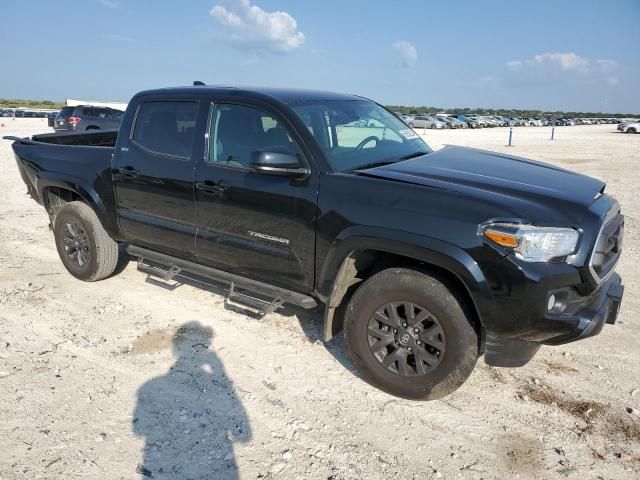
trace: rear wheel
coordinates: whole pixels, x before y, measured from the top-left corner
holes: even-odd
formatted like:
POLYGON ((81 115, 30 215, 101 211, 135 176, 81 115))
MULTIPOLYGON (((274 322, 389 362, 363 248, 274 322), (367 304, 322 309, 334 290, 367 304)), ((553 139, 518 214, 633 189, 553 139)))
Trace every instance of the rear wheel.
POLYGON ((630 127, 627 131, 627 133, 636 133, 636 129, 634 127, 630 127))
POLYGON ((110 276, 115 270, 118 259, 118 244, 107 234, 94 211, 87 205, 78 201, 66 203, 57 213, 54 222, 54 233, 57 249, 62 262, 68 271, 77 278, 86 281, 96 281, 110 276))
POLYGON ((436 277, 408 269, 393 268, 379 272, 361 285, 350 300, 345 313, 345 339, 349 353, 355 365, 370 384, 390 394, 409 399, 430 400, 443 397, 460 387, 472 372, 478 357, 478 335, 471 324, 463 306, 453 293, 436 277))

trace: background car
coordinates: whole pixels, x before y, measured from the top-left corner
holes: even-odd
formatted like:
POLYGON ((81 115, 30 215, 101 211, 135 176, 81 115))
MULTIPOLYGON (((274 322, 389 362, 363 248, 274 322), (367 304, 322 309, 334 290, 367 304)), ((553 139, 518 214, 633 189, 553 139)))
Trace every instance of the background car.
POLYGON ((467 120, 474 122, 482 128, 488 127, 489 125, 487 121, 481 117, 479 116, 469 115, 471 116, 467 116, 467 120))
POLYGON ((474 117, 473 116, 459 115, 458 120, 463 122, 467 124, 468 128, 472 128, 473 129, 478 128, 482 128, 483 125, 474 117))
POLYGON ((47 115, 47 122, 49 127, 54 127, 55 121, 55 119, 59 112, 49 112, 47 115))
POLYGON ((640 122, 636 121, 633 122, 623 123, 622 122, 617 129, 624 133, 640 133, 640 122))
POLYGON ((124 112, 114 109, 106 107, 98 107, 86 105, 71 107, 63 107, 56 117, 54 125, 54 130, 72 130, 76 131, 104 129, 115 129, 119 128, 124 112))
POLYGON ((435 118, 438 120, 447 124, 448 128, 456 129, 459 128, 463 128, 467 125, 454 118, 440 115, 436 115, 435 118))
POLYGON ((497 122, 499 126, 504 127, 508 126, 508 121, 505 117, 499 116, 493 116, 492 118, 497 122))
POLYGON ((431 116, 427 117, 432 121, 432 128, 441 129, 443 129, 450 128, 448 123, 444 121, 439 119, 435 116, 431 116))
POLYGON ((429 128, 427 129, 443 128, 444 124, 441 122, 439 122, 431 117, 423 115, 416 115, 412 119, 408 121, 408 125, 413 128, 429 128), (441 126, 436 126, 438 122, 441 126))

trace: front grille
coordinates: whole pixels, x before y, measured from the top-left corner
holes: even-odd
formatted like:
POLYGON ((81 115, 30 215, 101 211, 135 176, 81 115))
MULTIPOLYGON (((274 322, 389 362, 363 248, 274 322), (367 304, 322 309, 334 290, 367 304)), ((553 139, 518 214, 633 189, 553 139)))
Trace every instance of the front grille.
POLYGON ((590 269, 598 281, 604 280, 613 270, 620 256, 622 247, 624 228, 624 216, 620 214, 617 206, 611 210, 607 216, 596 241, 590 262, 590 269))

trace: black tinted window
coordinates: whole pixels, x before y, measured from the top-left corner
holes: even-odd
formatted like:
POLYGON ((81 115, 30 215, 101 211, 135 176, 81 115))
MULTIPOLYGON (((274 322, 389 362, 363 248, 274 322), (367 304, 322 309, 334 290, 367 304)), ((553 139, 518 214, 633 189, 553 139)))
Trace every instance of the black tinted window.
POLYGON ((66 118, 72 116, 74 111, 75 107, 63 107, 58 114, 58 117, 66 118))
POLYGON ((106 113, 107 113, 106 118, 117 119, 121 119, 121 117, 125 114, 122 111, 113 109, 108 109, 106 113))
POLYGON ((136 143, 146 149, 156 153, 187 158, 191 155, 198 105, 196 102, 178 101, 153 101, 144 103, 139 107, 132 139, 136 143))
POLYGON ((96 117, 97 115, 96 109, 93 107, 84 107, 83 106, 81 115, 83 116, 90 117, 96 117))

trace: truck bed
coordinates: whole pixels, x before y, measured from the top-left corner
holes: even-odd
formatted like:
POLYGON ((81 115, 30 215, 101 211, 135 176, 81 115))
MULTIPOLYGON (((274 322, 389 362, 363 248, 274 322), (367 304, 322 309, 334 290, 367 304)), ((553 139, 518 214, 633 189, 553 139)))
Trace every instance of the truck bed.
POLYGON ((53 133, 34 135, 31 140, 38 142, 60 145, 91 146, 99 146, 114 147, 117 141, 118 129, 114 130, 96 130, 87 132, 75 133, 53 133))
POLYGON ((45 187, 63 186, 62 178, 74 185, 75 190, 88 191, 97 191, 104 201, 112 201, 113 195, 110 170, 112 157, 118 134, 117 129, 107 131, 93 131, 86 133, 56 133, 35 135, 31 138, 3 137, 7 140, 14 140, 14 151, 19 171, 27 187, 29 194, 39 203, 44 204, 45 187), (88 186, 87 181, 94 184, 88 186))

